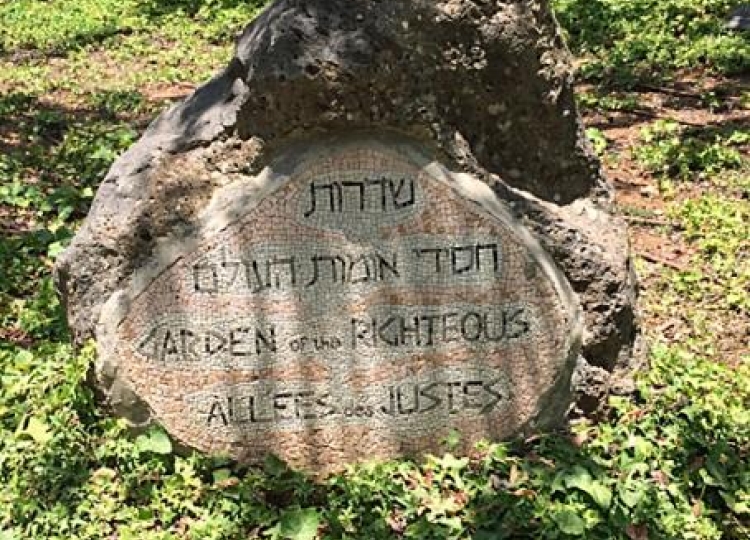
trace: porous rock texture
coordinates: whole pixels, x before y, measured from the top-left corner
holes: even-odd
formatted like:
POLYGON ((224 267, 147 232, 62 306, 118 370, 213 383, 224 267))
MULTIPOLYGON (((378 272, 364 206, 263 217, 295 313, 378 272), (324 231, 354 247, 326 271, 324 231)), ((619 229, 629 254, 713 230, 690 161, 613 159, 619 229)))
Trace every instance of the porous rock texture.
MULTIPOLYGON (((215 189, 258 173, 288 143, 331 133, 391 131, 416 140, 449 169, 469 173, 488 183, 538 239, 570 281, 584 309, 586 326, 581 356, 575 379, 579 408, 591 412, 613 386, 622 388, 632 367, 638 332, 635 304, 635 285, 624 222, 611 214, 612 193, 589 147, 574 103, 569 57, 547 1, 417 0, 277 0, 243 31, 230 65, 186 100, 159 116, 137 144, 116 162, 99 189, 88 219, 56 267, 56 280, 67 307, 69 323, 77 343, 94 337, 104 303, 151 257, 156 243, 164 239, 191 236, 215 189)), ((109 387, 110 398, 137 407, 137 398, 109 387)))

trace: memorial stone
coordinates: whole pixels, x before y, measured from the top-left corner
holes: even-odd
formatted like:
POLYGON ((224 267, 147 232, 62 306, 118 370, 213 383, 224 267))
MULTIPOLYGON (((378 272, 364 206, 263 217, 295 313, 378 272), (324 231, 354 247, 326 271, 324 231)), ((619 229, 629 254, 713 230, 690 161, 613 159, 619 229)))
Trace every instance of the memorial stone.
POLYGON ((565 51, 546 2, 413 1, 281 0, 271 5, 242 35, 229 68, 156 120, 139 142, 115 164, 99 190, 87 221, 55 268, 76 341, 97 340, 96 386, 111 408, 137 426, 159 423, 182 445, 255 464, 272 452, 295 466, 323 474, 352 462, 440 451, 441 440, 457 429, 465 452, 479 439, 501 439, 561 425, 573 408, 592 409, 630 367, 636 336, 633 285, 623 224, 608 213, 610 192, 587 146, 573 103, 565 51))

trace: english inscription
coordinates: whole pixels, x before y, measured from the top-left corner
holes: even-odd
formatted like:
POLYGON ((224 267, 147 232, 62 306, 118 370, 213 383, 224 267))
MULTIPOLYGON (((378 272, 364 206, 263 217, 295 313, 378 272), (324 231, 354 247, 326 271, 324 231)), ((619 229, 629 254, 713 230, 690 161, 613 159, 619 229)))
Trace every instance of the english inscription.
POLYGON ((380 308, 382 314, 374 313, 366 316, 341 319, 330 318, 318 321, 307 330, 314 330, 301 336, 298 332, 299 325, 290 320, 279 319, 274 322, 259 323, 251 319, 227 320, 215 320, 201 326, 192 321, 166 321, 152 327, 142 336, 137 345, 137 353, 148 360, 162 364, 200 364, 205 368, 215 367, 224 368, 230 363, 246 362, 259 365, 271 362, 281 363, 295 361, 298 355, 311 355, 328 352, 326 359, 335 364, 343 353, 350 357, 375 351, 398 353, 404 351, 413 352, 458 346, 474 350, 489 349, 496 345, 509 343, 530 338, 534 334, 535 316, 529 307, 512 305, 479 307, 459 305, 448 309, 406 309, 395 306, 380 308))

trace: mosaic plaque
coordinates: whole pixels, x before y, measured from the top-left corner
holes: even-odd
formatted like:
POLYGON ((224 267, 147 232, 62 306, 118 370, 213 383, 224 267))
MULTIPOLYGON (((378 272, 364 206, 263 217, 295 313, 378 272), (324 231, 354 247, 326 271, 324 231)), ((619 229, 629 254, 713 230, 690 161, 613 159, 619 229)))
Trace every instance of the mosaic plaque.
POLYGON ((567 284, 528 233, 510 218, 488 186, 464 174, 454 174, 410 148, 365 139, 288 153, 259 175, 228 186, 207 211, 204 229, 153 268, 143 271, 117 302, 119 315, 104 319, 109 339, 105 354, 117 359, 119 374, 173 436, 188 446, 256 463, 272 452, 297 467, 329 471, 350 462, 439 451, 442 439, 457 429, 466 448, 477 440, 507 438, 532 425, 541 416, 558 416, 566 404, 557 400, 569 380, 578 339, 577 305, 567 284))

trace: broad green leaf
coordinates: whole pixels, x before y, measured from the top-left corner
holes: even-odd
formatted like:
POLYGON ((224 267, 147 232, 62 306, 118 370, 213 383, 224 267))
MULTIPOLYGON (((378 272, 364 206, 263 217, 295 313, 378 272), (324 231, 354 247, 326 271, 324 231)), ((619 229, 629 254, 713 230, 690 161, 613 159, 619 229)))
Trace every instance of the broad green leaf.
POLYGON ((172 453, 172 444, 168 436, 165 432, 159 430, 152 433, 150 439, 151 439, 152 451, 155 453, 165 455, 172 453))
POLYGON ((455 532, 459 532, 464 530, 464 524, 459 516, 454 516, 450 517, 442 517, 435 521, 442 525, 455 532))
POLYGON ((166 433, 160 429, 152 429, 149 433, 139 436, 136 440, 137 447, 143 452, 150 452, 162 455, 167 455, 172 453, 173 449, 171 441, 166 433))
POLYGON ((19 370, 26 372, 30 368, 33 363, 35 359, 34 354, 30 351, 25 349, 20 351, 15 355, 14 362, 14 367, 19 370))
POLYGON ((424 503, 425 508, 428 510, 427 520, 433 522, 437 521, 440 517, 457 512, 462 508, 462 505, 457 502, 453 497, 440 497, 438 498, 431 499, 424 503))
POLYGON ((468 458, 458 458, 451 454, 447 454, 441 458, 435 458, 435 463, 441 467, 447 470, 459 471, 467 467, 469 463, 468 458))
POLYGON ((280 475, 287 471, 288 467, 286 463, 281 459, 279 457, 272 454, 268 454, 264 460, 264 468, 267 473, 276 476, 280 475))
MULTIPOLYGON (((750 493, 745 494, 742 501, 738 501, 737 498, 734 494, 723 491, 718 493, 730 509, 736 514, 743 514, 750 515, 750 493)), ((742 496, 741 492, 737 493, 742 496)))
POLYGON ((649 441, 642 437, 637 437, 633 436, 629 442, 635 450, 635 454, 636 458, 643 459, 648 458, 652 456, 654 452, 654 445, 649 441))
POLYGON ((25 431, 37 444, 45 444, 51 440, 53 436, 46 423, 36 418, 32 417, 29 421, 25 431))
POLYGON ((50 259, 55 259, 64 251, 65 247, 62 242, 54 242, 48 246, 48 250, 47 254, 50 259))
POLYGON ((565 487, 564 483, 565 479, 565 473, 560 471, 555 477, 550 487, 550 492, 552 493, 561 492, 565 492, 565 487))
POLYGON ((718 457, 712 453, 710 453, 706 462, 706 467, 714 480, 715 480, 717 485, 726 488, 728 483, 725 472, 724 467, 721 463, 720 457, 718 457))
POLYGON ((618 494, 621 501, 629 508, 634 508, 642 499, 645 494, 645 488, 636 484, 630 484, 632 485, 622 486, 618 489, 618 494))
POLYGON ((317 511, 313 508, 299 509, 284 512, 281 518, 280 523, 279 531, 282 537, 289 540, 312 540, 316 537, 318 528, 320 523, 320 518, 317 511))
POLYGON ((445 438, 443 442, 448 448, 452 450, 458 447, 461 441, 461 433, 457 430, 453 429, 445 438))
POLYGON ((602 509, 609 509, 611 504, 612 496, 611 490, 598 481, 593 481, 586 491, 602 509))
POLYGON ((575 466, 565 477, 565 485, 569 488, 577 488, 581 489, 581 486, 589 484, 592 480, 590 473, 584 468, 580 466, 575 466))
POLYGON ((218 483, 223 482, 229 479, 232 475, 232 471, 229 469, 223 468, 225 469, 220 469, 213 471, 213 477, 214 483, 218 483))
POLYGON ((571 473, 568 474, 565 479, 565 485, 569 488, 573 488, 578 489, 586 493, 593 498, 596 503, 603 509, 608 509, 611 504, 612 494, 610 489, 600 482, 593 479, 589 472, 584 467, 576 466, 571 473))
POLYGON ((580 536, 584 534, 586 529, 584 520, 571 510, 566 509, 553 514, 553 519, 563 533, 574 536, 580 536))

